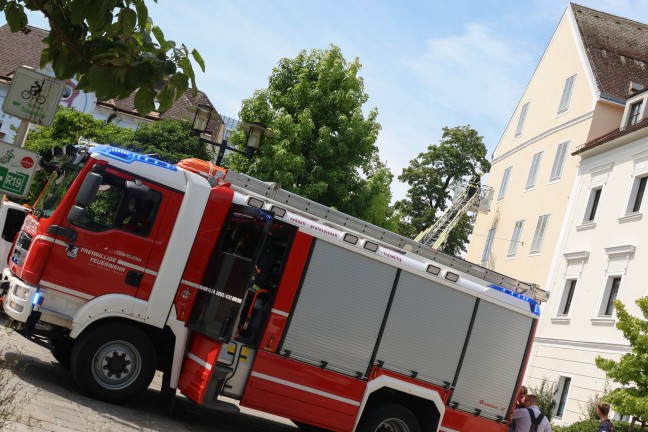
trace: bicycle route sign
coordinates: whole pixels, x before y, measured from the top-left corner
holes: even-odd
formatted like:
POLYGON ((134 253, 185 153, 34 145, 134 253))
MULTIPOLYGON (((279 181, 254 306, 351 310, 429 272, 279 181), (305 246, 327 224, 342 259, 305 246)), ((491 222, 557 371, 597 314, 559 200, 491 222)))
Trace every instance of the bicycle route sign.
POLYGON ((48 126, 52 125, 56 111, 58 107, 65 87, 64 83, 51 77, 26 67, 18 67, 14 73, 10 87, 2 107, 4 113, 43 126, 48 126))
POLYGON ((27 150, 23 148, 14 146, 8 143, 0 142, 0 193, 18 197, 25 197, 29 190, 38 161, 38 154, 27 150))

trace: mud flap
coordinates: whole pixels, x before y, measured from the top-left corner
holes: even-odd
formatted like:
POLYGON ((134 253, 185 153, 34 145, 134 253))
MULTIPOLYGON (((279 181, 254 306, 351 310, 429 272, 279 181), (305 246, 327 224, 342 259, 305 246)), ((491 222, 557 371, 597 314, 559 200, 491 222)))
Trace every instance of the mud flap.
POLYGON ((222 347, 222 342, 215 341, 200 333, 194 333, 189 344, 189 348, 186 352, 181 371, 178 385, 178 389, 186 396, 199 404, 203 403, 220 351, 222 347))

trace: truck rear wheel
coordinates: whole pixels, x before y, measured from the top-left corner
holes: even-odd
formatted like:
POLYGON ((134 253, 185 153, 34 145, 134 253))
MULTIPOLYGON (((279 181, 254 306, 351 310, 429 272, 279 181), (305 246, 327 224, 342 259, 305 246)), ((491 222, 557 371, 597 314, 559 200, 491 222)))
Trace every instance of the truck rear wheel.
POLYGON ((75 382, 84 392, 97 399, 115 403, 124 402, 145 390, 150 384, 155 373, 156 357, 155 348, 146 334, 137 327, 124 324, 111 324, 91 330, 86 334, 74 345, 71 358, 71 369, 75 382))
POLYGON ((358 428, 358 432, 421 432, 420 425, 415 415, 408 409, 401 405, 395 404, 388 404, 379 406, 372 410, 360 424, 358 428))

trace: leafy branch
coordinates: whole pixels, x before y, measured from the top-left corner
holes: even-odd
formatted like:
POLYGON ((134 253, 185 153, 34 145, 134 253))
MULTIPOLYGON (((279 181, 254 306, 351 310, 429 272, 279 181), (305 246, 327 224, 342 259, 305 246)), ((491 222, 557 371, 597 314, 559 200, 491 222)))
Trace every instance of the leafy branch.
POLYGON ((204 73, 205 68, 203 59, 195 49, 190 52, 186 46, 166 39, 161 28, 153 24, 144 0, 0 0, 0 4, 12 32, 29 32, 26 10, 42 13, 48 20, 51 30, 43 42, 47 45, 42 53, 40 63, 41 68, 50 63, 57 78, 62 79, 78 78, 77 88, 86 92, 95 92, 98 98, 102 100, 126 98, 135 93, 134 104, 140 115, 146 115, 155 110, 163 112, 185 93, 190 83, 195 97, 196 91, 195 74, 191 61, 192 57, 204 73))

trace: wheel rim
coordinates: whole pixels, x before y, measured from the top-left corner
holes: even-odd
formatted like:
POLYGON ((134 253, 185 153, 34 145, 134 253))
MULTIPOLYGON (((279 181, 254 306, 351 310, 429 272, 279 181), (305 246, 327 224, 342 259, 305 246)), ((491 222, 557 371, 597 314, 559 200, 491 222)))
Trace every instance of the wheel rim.
POLYGON ((125 341, 113 341, 102 346, 96 353, 93 359, 93 367, 92 372, 94 377, 98 384, 107 389, 113 390, 117 390, 125 388, 132 384, 138 377, 141 369, 142 363, 141 355, 135 346, 125 341))
POLYGON ((407 424, 402 420, 398 418, 390 418, 384 420, 379 424, 375 430, 375 432, 409 432, 410 430, 407 424))

